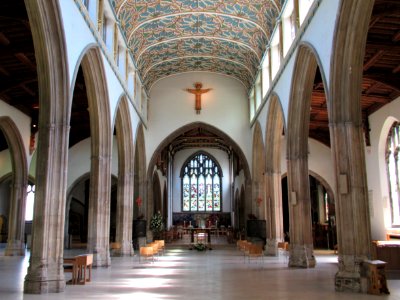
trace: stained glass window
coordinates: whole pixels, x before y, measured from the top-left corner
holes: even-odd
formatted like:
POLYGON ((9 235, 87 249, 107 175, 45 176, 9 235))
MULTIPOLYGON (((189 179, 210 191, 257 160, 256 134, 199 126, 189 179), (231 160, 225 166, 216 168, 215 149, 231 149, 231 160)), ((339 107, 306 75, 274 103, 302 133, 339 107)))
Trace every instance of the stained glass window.
POLYGON ((222 173, 219 166, 213 158, 204 153, 198 153, 186 162, 182 169, 181 175, 182 181, 182 210, 185 211, 199 212, 212 211, 221 211, 221 203, 222 199, 221 192, 221 181, 222 173))

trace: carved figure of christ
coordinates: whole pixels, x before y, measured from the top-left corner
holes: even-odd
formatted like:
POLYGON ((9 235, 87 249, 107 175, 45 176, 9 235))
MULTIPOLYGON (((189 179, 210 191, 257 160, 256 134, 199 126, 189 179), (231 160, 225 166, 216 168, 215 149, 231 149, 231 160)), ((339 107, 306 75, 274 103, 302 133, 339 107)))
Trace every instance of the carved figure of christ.
POLYGON ((201 95, 211 90, 211 88, 206 89, 202 89, 202 83, 197 82, 197 83, 194 84, 195 89, 186 89, 184 90, 195 95, 195 106, 196 114, 200 114, 201 108, 201 95))

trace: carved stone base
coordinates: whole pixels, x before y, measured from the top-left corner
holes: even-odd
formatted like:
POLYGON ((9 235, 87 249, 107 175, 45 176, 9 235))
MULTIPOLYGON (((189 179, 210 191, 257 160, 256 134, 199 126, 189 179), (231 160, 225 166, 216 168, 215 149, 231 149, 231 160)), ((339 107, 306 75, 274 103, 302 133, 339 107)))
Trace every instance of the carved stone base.
POLYGON ((339 255, 338 260, 338 264, 339 270, 335 276, 335 290, 342 292, 366 293, 367 289, 367 279, 362 273, 362 262, 366 259, 363 257, 358 257, 351 255, 339 255))
POLYGON ((313 246, 311 245, 292 245, 290 246, 289 267, 311 268, 315 268, 316 262, 315 258, 313 254, 313 246))
POLYGON ((134 255, 134 251, 131 242, 123 242, 120 249, 113 249, 110 253, 112 257, 130 256, 132 256, 134 255))
POLYGON ((276 239, 267 239, 265 249, 265 254, 268 256, 278 256, 278 244, 276 239))
POLYGON ((25 246, 23 242, 21 241, 8 241, 7 246, 6 246, 4 255, 7 256, 25 256, 25 246))
POLYGON ((109 267, 111 264, 110 252, 108 248, 97 248, 97 249, 93 251, 93 267, 109 267))
POLYGON ((65 281, 63 268, 62 264, 49 264, 47 268, 43 267, 49 262, 44 261, 41 263, 37 261, 33 258, 31 258, 30 266, 28 270, 28 273, 25 278, 24 287, 24 293, 29 294, 36 294, 55 293, 64 292, 66 283, 65 281))

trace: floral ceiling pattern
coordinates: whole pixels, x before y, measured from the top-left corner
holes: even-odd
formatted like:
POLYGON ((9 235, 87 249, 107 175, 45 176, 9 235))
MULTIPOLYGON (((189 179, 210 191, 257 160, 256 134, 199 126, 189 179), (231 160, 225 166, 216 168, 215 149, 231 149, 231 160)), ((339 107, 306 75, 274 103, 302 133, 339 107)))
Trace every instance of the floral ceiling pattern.
POLYGON ((168 76, 184 72, 197 71, 214 72, 224 74, 236 78, 249 88, 253 82, 262 57, 270 38, 284 1, 285 0, 148 0, 111 0, 112 4, 138 68, 140 75, 148 91, 157 80, 168 76))

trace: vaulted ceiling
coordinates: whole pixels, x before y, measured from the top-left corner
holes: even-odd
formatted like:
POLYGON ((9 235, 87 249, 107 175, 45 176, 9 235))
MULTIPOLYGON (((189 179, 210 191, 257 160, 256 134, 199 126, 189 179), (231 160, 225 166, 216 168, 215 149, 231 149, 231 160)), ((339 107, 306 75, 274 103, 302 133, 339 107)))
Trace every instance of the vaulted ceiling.
POLYGON ((156 81, 167 76, 180 73, 194 71, 204 71, 224 74, 236 78, 247 88, 251 86, 282 7, 283 0, 173 0, 169 1, 157 0, 114 0, 112 3, 146 88, 149 90, 156 81))

